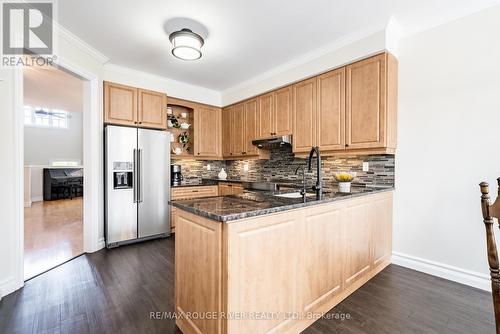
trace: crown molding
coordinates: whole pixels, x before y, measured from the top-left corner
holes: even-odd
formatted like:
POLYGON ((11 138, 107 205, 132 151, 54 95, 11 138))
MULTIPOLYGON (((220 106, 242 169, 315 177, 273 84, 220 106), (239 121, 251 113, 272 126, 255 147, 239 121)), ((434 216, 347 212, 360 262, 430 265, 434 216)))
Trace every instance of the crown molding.
POLYGON ((54 27, 56 28, 57 36, 62 38, 66 40, 70 44, 76 47, 90 56, 97 60, 99 63, 104 64, 108 62, 109 58, 74 34, 58 23, 58 22, 54 22, 54 27))

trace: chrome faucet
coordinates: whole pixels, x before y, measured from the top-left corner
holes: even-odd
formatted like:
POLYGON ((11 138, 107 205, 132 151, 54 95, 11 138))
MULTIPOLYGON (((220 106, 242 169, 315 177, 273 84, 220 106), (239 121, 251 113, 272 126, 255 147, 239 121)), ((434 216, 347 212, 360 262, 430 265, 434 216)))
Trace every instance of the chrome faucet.
POLYGON ((308 162, 308 172, 312 172, 312 159, 314 154, 316 154, 317 160, 317 177, 316 184, 317 185, 313 186, 313 190, 315 190, 316 194, 316 199, 321 199, 322 195, 322 183, 321 162, 321 157, 319 148, 317 146, 313 146, 311 150, 309 155, 308 162))

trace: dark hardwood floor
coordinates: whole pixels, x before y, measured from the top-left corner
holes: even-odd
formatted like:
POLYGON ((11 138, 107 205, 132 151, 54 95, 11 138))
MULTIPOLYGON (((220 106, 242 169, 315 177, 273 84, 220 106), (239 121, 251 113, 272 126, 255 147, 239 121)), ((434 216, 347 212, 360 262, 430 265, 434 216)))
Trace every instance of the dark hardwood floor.
MULTIPOLYGON (((103 250, 93 254, 82 256, 27 282, 24 288, 3 298, 0 304, 0 333, 180 333, 175 326, 174 320, 150 320, 150 312, 161 311, 174 311, 174 238, 167 238, 118 248, 111 251, 103 250)), ((369 282, 329 312, 330 316, 318 320, 303 332, 308 334, 331 333, 461 333, 495 333, 491 296, 489 293, 394 265, 391 265, 369 282)))

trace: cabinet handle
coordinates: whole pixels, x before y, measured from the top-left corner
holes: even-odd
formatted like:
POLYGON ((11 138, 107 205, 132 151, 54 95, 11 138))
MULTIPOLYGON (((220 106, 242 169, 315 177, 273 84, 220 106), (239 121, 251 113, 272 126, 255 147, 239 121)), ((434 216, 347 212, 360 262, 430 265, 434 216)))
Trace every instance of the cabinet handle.
POLYGON ((345 144, 345 147, 348 147, 349 145, 350 144, 345 144))
POLYGON ((193 193, 196 193, 200 190, 192 190, 193 193))
POLYGON ((197 154, 200 155, 199 151, 197 154))

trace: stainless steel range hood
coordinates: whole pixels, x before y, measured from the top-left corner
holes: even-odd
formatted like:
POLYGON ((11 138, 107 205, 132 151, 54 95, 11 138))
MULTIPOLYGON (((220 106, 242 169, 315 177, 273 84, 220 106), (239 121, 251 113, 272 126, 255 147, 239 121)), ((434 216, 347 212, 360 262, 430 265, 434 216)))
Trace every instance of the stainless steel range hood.
POLYGON ((252 145, 256 146, 261 149, 268 149, 277 148, 286 145, 291 145, 292 141, 291 135, 286 135, 282 136, 275 136, 267 138, 255 140, 252 141, 252 145))

